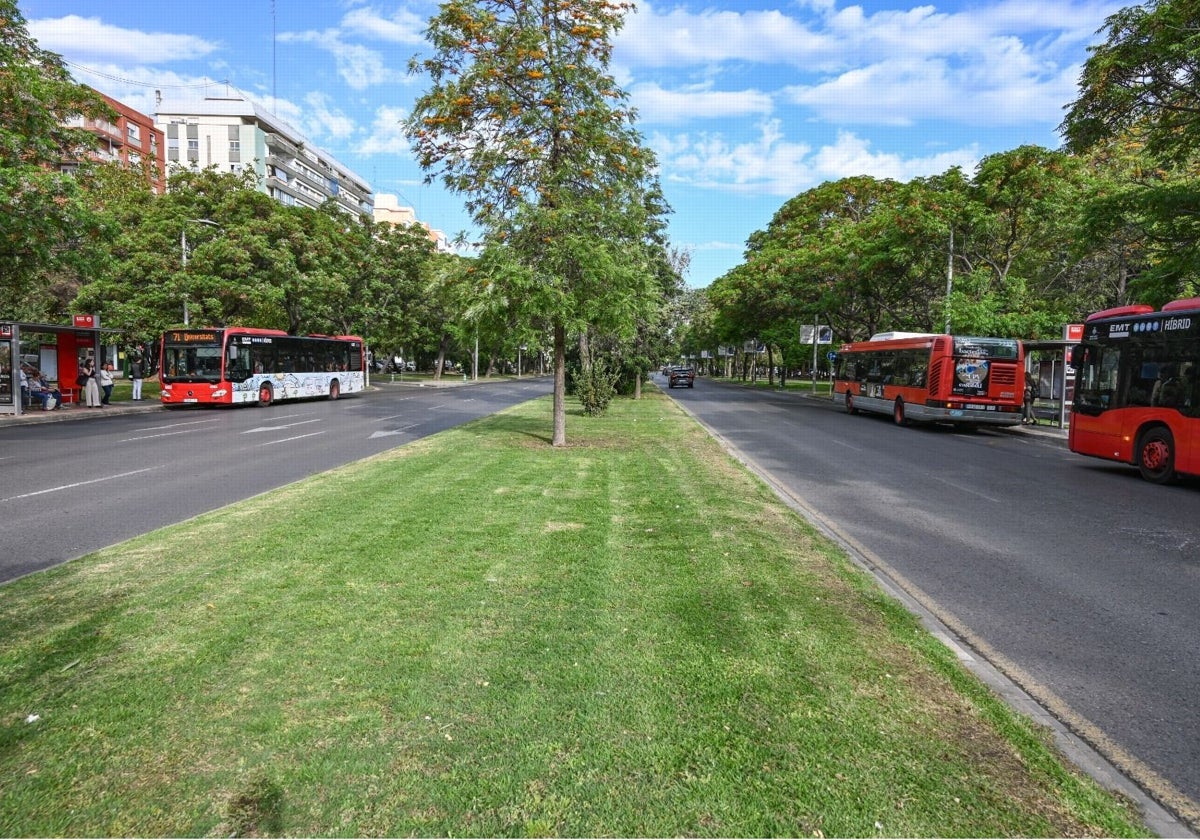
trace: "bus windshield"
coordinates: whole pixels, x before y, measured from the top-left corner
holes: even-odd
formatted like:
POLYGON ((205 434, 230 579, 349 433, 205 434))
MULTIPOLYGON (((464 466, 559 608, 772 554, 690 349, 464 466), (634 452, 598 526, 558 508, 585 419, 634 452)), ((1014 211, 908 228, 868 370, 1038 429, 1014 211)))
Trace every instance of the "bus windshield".
POLYGON ((1016 360, 1021 357, 1017 340, 1012 339, 985 337, 962 337, 954 336, 954 356, 962 358, 1016 360))
POLYGON ((221 378, 221 348, 220 344, 204 345, 191 344, 185 345, 174 345, 166 344, 164 348, 162 367, 164 382, 219 382, 221 378))

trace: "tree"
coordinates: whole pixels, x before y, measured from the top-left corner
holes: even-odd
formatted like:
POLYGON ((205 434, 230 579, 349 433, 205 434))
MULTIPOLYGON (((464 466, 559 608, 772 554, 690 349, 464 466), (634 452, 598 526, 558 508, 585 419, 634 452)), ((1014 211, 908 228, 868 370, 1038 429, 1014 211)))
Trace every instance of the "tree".
MULTIPOLYGON (((1196 266, 1200 256, 1200 189, 1195 186, 1200 135, 1200 4, 1194 0, 1154 0, 1143 5, 1123 9, 1105 20, 1106 42, 1092 49, 1081 76, 1079 97, 1071 104, 1061 128, 1073 152, 1125 157, 1132 147, 1140 161, 1126 168, 1126 181, 1088 204, 1087 213, 1093 232, 1105 226, 1127 237, 1132 232, 1146 244, 1145 263, 1136 282, 1145 299, 1160 304, 1174 297, 1197 292, 1196 266)), ((1124 280, 1125 263, 1117 264, 1124 280)))
POLYGON ((955 272, 951 324, 959 333, 1029 337, 1060 333, 1061 325, 1075 315, 1061 305, 1070 295, 1070 282, 1077 259, 1073 245, 1077 214, 1083 198, 1084 171, 1081 160, 1064 153, 1030 145, 983 158, 966 191, 967 203, 962 206, 955 227, 955 272))
POLYGON ((1081 75, 1079 96, 1070 106, 1062 128, 1071 149, 1079 153, 1130 130, 1145 143, 1147 152, 1155 157, 1176 162, 1191 160, 1200 144, 1200 32, 1200 4, 1194 0, 1153 0, 1143 5, 1126 8, 1108 17, 1101 31, 1106 33, 1106 42, 1093 48, 1081 75))
POLYGON ((565 446, 565 370, 567 333, 596 325, 629 329, 652 297, 653 273, 646 264, 646 243, 661 231, 660 216, 667 211, 653 181, 653 156, 642 147, 626 97, 608 73, 612 39, 632 3, 603 0, 449 0, 431 21, 426 34, 433 56, 412 62, 410 70, 427 72, 432 86, 417 102, 405 128, 428 179, 440 176, 448 188, 464 195, 473 220, 483 229, 490 264, 512 264, 499 275, 515 283, 508 295, 530 317, 544 318, 554 338, 554 446, 565 446))
POLYGON ((86 130, 69 126, 73 117, 114 117, 98 94, 72 80, 59 55, 40 49, 28 33, 26 23, 14 0, 0 0, 0 265, 4 265, 5 281, 0 288, 0 311, 11 317, 45 321, 74 294, 74 282, 68 282, 66 293, 53 294, 51 288, 55 273, 72 277, 85 272, 94 256, 93 247, 103 240, 103 232, 85 204, 77 200, 78 186, 73 178, 57 171, 61 163, 80 160, 97 142, 86 130))

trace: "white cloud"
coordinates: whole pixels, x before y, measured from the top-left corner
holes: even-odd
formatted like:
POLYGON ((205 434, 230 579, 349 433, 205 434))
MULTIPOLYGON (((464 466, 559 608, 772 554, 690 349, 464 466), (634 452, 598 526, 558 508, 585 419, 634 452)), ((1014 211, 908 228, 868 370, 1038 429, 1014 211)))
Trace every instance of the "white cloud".
POLYGON ((633 85, 630 91, 631 100, 643 122, 669 124, 695 119, 725 118, 769 114, 773 108, 771 97, 758 91, 713 91, 710 84, 691 86, 677 90, 666 90, 656 83, 642 83, 633 85))
POLYGON ((27 22, 28 31, 43 49, 84 60, 151 63, 189 60, 203 57, 220 49, 220 45, 195 36, 164 33, 150 33, 122 28, 104 23, 98 18, 84 18, 73 14, 62 18, 33 20, 27 22))
POLYGON ((406 9, 399 9, 389 17, 384 17, 374 10, 367 8, 357 8, 348 12, 342 19, 342 28, 347 33, 392 43, 416 45, 420 46, 425 44, 424 31, 427 25, 427 20, 406 9))
POLYGON ((773 92, 745 91, 741 81, 748 65, 777 74, 782 83, 780 93, 794 104, 810 108, 818 118, 848 124, 909 125, 932 118, 977 125, 1058 124, 1065 104, 1075 98, 1084 45, 1095 40, 1095 30, 1119 5, 1101 0, 1008 0, 973 5, 961 11, 942 12, 933 4, 882 10, 868 14, 860 4, 836 8, 833 0, 806 0, 788 7, 790 12, 688 11, 681 7, 661 10, 643 2, 617 39, 617 61, 644 119, 667 122, 743 113, 772 113, 762 105, 773 92), (665 68, 682 82, 676 85, 661 77, 647 81, 665 68), (703 85, 693 85, 687 74, 704 76, 703 85))
POLYGON ((340 140, 347 139, 355 133, 357 126, 354 120, 331 104, 330 97, 320 92, 311 92, 305 98, 305 131, 316 137, 328 136, 340 140))
POLYGON ((313 31, 280 34, 279 40, 283 42, 312 44, 332 55, 336 63, 338 74, 348 86, 355 90, 363 90, 369 87, 387 83, 404 82, 408 80, 406 72, 389 67, 382 53, 361 45, 346 43, 337 30, 326 30, 321 32, 313 31))
POLYGON ((739 12, 707 10, 696 15, 678 7, 666 12, 658 12, 650 3, 640 3, 636 13, 630 15, 616 39, 614 52, 617 61, 645 67, 676 67, 737 60, 764 63, 805 61, 805 57, 826 52, 832 46, 826 36, 813 32, 804 24, 777 11, 759 11, 739 12))
POLYGON ((691 186, 739 193, 791 197, 825 181, 860 175, 901 180, 942 173, 956 165, 972 172, 982 154, 975 145, 922 157, 904 157, 898 154, 873 151, 869 142, 847 132, 840 133, 835 143, 815 149, 810 145, 787 141, 782 134, 779 121, 772 119, 761 122, 758 137, 748 142, 731 144, 721 135, 653 135, 648 141, 659 157, 666 180, 691 186))
POLYGON ((1061 121, 1063 105, 1075 97, 1079 65, 1056 68, 1045 76, 1016 48, 1011 55, 998 54, 986 64, 960 69, 941 59, 895 59, 852 70, 814 85, 788 87, 782 92, 788 101, 812 109, 819 118, 842 124, 872 124, 905 126, 931 119, 978 125, 1056 124, 1061 121))
POLYGON ((402 123, 407 117, 407 113, 403 108, 382 106, 376 109, 369 136, 355 148, 356 153, 363 155, 387 154, 410 155, 409 142, 405 136, 402 123))

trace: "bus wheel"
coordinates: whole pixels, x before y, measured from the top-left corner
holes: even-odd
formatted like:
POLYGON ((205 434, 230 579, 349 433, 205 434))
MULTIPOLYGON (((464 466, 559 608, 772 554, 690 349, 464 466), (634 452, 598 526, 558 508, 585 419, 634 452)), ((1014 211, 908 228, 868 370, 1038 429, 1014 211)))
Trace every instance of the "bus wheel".
POLYGON ((273 401, 273 391, 272 386, 268 383, 264 383, 260 385, 259 391, 258 404, 261 407, 268 407, 273 401))
POLYGON ((1138 446, 1138 465, 1142 478, 1152 483, 1163 484, 1171 482, 1175 478, 1174 463, 1174 442, 1170 431, 1162 427, 1156 427, 1148 431, 1140 438, 1138 446))
POLYGON ((340 395, 340 385, 337 379, 331 381, 328 399, 331 400, 337 400, 340 395))
POLYGON ((907 423, 904 404, 902 398, 897 397, 894 406, 893 416, 895 424, 899 426, 905 426, 907 423))
POLYGON ((858 414, 858 410, 854 405, 853 395, 848 390, 845 394, 845 408, 848 414, 854 415, 858 414))

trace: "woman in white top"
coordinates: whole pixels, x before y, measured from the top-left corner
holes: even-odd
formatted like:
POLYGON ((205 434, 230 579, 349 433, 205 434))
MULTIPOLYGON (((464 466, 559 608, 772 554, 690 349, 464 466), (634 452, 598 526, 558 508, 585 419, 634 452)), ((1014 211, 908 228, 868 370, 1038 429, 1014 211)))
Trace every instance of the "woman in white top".
POLYGON ((110 405, 111 394, 114 383, 112 372, 112 364, 103 365, 98 374, 99 386, 102 391, 101 402, 102 405, 110 405))

